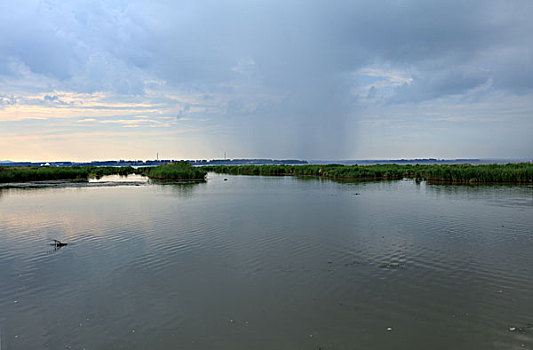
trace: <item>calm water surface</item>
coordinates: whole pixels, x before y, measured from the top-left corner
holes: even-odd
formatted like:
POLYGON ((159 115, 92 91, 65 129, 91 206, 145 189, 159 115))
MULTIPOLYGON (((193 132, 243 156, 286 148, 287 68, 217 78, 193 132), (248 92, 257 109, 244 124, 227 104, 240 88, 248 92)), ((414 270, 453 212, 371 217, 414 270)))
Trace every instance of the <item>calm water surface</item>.
POLYGON ((500 186, 435 186, 406 181, 352 184, 288 177, 210 176, 207 183, 188 185, 133 185, 0 190, 0 349, 279 349, 533 349, 533 231, 533 188, 500 186), (57 251, 49 245, 53 237, 70 243, 57 251))

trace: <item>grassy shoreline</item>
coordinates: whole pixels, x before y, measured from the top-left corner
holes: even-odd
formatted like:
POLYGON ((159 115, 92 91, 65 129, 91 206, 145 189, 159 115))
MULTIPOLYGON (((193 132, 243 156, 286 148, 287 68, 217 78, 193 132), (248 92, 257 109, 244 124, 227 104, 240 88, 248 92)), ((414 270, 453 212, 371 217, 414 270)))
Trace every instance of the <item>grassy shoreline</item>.
POLYGON ((418 181, 424 180, 434 183, 463 184, 533 184, 533 163, 520 163, 477 165, 464 164, 442 165, 404 165, 388 164, 359 166, 355 165, 347 166, 338 164, 320 165, 255 165, 233 166, 215 166, 195 167, 185 162, 180 162, 152 167, 137 168, 127 167, 103 167, 85 166, 63 167, 0 167, 0 183, 60 180, 65 180, 77 182, 84 182, 93 177, 98 178, 107 175, 123 175, 136 174, 146 176, 153 180, 164 181, 205 181, 205 177, 208 171, 219 173, 242 175, 308 176, 318 177, 341 180, 357 180, 362 181, 375 180, 397 180, 405 178, 414 179, 418 181))
POLYGON ((19 182, 25 182, 59 180, 64 180, 76 182, 86 182, 90 178, 98 178, 108 175, 120 175, 125 176, 131 174, 136 174, 149 177, 150 179, 175 181, 180 180, 188 180, 205 181, 206 171, 192 166, 184 162, 170 164, 153 167, 147 167, 135 169, 131 167, 106 167, 84 166, 62 167, 0 167, 0 183, 19 182))
POLYGON ((177 163, 169 163, 169 164, 152 167, 145 167, 136 169, 137 173, 148 177, 151 179, 162 181, 179 181, 183 180, 192 181, 205 181, 205 177, 208 173, 203 168, 195 167, 186 162, 179 162, 177 163))
POLYGON ((462 164, 444 165, 404 165, 388 164, 361 166, 356 165, 348 166, 338 164, 320 165, 268 165, 258 166, 254 165, 240 166, 207 166, 203 168, 208 171, 240 175, 264 175, 287 176, 311 176, 343 180, 397 180, 405 178, 410 178, 419 181, 424 180, 434 183, 463 184, 504 184, 533 184, 533 163, 510 163, 501 165, 497 164, 479 165, 462 164))
POLYGON ((131 167, 105 167, 83 166, 74 166, 72 167, 0 167, 0 183, 15 182, 47 181, 50 180, 68 180, 78 182, 88 181, 88 179, 93 177, 98 178, 107 175, 127 175, 132 174, 136 171, 131 167))

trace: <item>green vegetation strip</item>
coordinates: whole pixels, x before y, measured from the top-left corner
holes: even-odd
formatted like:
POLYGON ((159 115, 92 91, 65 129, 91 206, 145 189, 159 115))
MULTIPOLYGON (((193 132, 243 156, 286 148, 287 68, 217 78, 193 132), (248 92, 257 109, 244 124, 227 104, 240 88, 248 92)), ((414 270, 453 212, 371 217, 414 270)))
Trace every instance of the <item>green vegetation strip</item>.
POLYGON ((204 169, 195 167, 185 162, 179 162, 179 163, 163 165, 154 167, 147 167, 135 169, 131 167, 104 167, 84 166, 62 167, 0 167, 0 183, 17 182, 63 180, 84 182, 91 178, 99 178, 106 175, 122 175, 137 174, 147 176, 152 179, 173 181, 182 180, 204 180, 207 173, 204 169))
POLYGON ((170 163, 170 164, 153 167, 147 167, 136 169, 142 175, 148 176, 149 178, 159 180, 166 181, 189 180, 204 180, 207 173, 205 169, 193 166, 186 162, 180 162, 176 163, 170 163))
POLYGON ((380 263, 379 267, 382 268, 394 269, 398 269, 402 267, 402 265, 398 263, 393 263, 384 262, 380 263))
POLYGON ((0 167, 0 183, 13 182, 43 181, 56 180, 87 181, 88 178, 93 177, 99 178, 105 175, 126 175, 134 173, 134 169, 130 167, 104 167, 82 166, 74 166, 72 167, 0 167))
POLYGON ((488 183, 503 183, 526 184, 533 183, 533 163, 510 163, 506 164, 472 165, 468 164, 438 165, 397 165, 393 164, 362 166, 355 165, 347 166, 337 164, 321 165, 257 165, 235 166, 207 166, 202 168, 206 170, 219 173, 246 175, 279 175, 312 176, 336 179, 357 180, 392 180, 408 178, 433 182, 465 184, 488 183))

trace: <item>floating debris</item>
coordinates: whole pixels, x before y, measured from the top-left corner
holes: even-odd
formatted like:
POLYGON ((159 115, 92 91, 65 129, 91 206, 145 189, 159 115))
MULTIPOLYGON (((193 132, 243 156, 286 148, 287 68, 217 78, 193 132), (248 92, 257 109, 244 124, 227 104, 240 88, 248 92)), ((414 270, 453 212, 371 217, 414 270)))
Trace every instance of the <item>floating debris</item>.
POLYGON ((62 247, 68 245, 68 243, 62 242, 58 240, 54 239, 51 239, 55 242, 50 244, 56 247, 62 247))
POLYGON ((393 328, 389 327, 388 326, 387 331, 392 331, 392 329, 393 328))
POLYGON ((399 263, 395 263, 381 262, 379 266, 380 268, 397 269, 402 268, 402 265, 399 263))
POLYGON ((529 323, 521 326, 513 325, 509 325, 508 327, 508 331, 511 332, 516 332, 525 333, 533 329, 533 324, 531 324, 529 323))

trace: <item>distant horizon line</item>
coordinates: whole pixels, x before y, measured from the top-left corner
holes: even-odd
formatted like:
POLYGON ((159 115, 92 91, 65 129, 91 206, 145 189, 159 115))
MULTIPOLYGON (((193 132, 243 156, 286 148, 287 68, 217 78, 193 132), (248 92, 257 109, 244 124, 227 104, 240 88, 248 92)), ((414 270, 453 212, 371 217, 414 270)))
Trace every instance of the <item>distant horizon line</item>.
POLYGON ((236 158, 191 158, 187 159, 183 158, 179 159, 121 159, 96 159, 83 161, 61 160, 36 161, 34 160, 0 160, 0 164, 19 163, 73 163, 112 162, 152 162, 175 161, 227 161, 229 162, 239 160, 258 160, 281 161, 296 161, 319 162, 377 162, 381 161, 385 162, 402 161, 436 161, 440 162, 451 161, 532 161, 533 158, 523 157, 501 158, 503 157, 490 157, 474 158, 470 157, 450 158, 438 158, 434 157, 414 158, 377 158, 355 159, 345 159, 323 158, 308 159, 298 158, 277 158, 255 157, 248 158, 242 157, 236 158))

